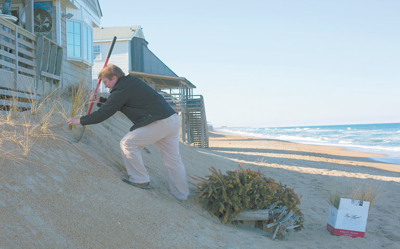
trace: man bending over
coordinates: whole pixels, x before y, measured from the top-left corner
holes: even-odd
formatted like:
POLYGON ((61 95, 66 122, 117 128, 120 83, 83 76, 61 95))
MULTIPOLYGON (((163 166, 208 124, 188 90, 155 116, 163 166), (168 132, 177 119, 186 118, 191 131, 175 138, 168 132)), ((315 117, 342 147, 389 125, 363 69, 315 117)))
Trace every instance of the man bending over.
POLYGON ((108 65, 100 72, 98 77, 102 80, 106 88, 110 89, 110 94, 108 98, 104 98, 93 92, 90 97, 90 101, 97 102, 100 108, 96 111, 86 116, 69 118, 66 122, 72 126, 96 124, 106 120, 118 111, 120 111, 128 117, 134 124, 120 142, 123 159, 129 178, 122 181, 143 189, 150 189, 150 180, 149 175, 143 163, 140 149, 154 143, 162 155, 167 171, 170 191, 178 200, 186 200, 189 194, 189 190, 186 178, 185 168, 183 164, 179 151, 179 137, 180 121, 178 116, 162 96, 145 83, 138 78, 129 75, 125 75, 121 69, 114 65, 108 65))

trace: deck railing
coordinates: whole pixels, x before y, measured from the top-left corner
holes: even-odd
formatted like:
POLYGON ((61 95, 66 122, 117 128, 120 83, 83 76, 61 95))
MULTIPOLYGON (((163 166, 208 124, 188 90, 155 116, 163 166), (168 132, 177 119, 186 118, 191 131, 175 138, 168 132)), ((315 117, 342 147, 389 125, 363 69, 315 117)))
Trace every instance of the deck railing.
POLYGON ((170 94, 164 93, 162 95, 167 102, 168 103, 169 103, 174 110, 179 112, 181 109, 186 108, 186 109, 191 108, 199 108, 203 107, 204 104, 202 95, 197 95, 183 96, 182 94, 174 93, 170 94))
POLYGON ((174 93, 170 94, 164 93, 162 95, 166 101, 176 112, 180 112, 182 109, 182 99, 180 94, 176 94, 174 93))
POLYGON ((62 65, 63 51, 62 47, 45 37, 33 34, 9 21, 0 18, 0 87, 8 90, 33 93, 38 94, 44 94, 51 90, 54 86, 59 84, 61 79, 60 77, 62 65))

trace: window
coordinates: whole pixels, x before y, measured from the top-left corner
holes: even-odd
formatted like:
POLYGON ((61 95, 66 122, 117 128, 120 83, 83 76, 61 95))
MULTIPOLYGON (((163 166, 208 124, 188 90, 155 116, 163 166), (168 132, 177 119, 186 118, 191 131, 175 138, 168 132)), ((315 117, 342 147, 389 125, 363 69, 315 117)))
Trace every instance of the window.
POLYGON ((67 51, 68 59, 73 60, 82 61, 87 64, 93 64, 93 53, 92 49, 93 45, 93 32, 91 28, 85 24, 81 22, 73 21, 68 21, 67 32, 67 51))
POLYGON ((94 60, 101 60, 101 54, 100 45, 94 45, 93 48, 93 54, 94 60))
POLYGON ((85 25, 84 28, 84 59, 92 63, 93 61, 92 46, 93 48, 93 39, 92 30, 90 29, 85 25))
POLYGON ((68 53, 68 57, 74 57, 81 58, 81 23, 76 22, 68 21, 68 45, 67 49, 68 53))

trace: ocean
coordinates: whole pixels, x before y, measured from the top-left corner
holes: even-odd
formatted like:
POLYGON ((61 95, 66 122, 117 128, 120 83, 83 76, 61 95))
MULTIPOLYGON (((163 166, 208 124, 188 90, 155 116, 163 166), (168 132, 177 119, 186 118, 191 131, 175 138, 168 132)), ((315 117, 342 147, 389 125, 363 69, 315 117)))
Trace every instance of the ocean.
POLYGON ((387 163, 400 164, 400 123, 385 123, 381 124, 366 124, 344 125, 318 126, 305 126, 283 127, 225 127, 214 127, 215 131, 220 132, 255 137, 280 140, 305 144, 333 146, 343 147, 349 150, 355 151, 385 154, 385 157, 372 158, 373 160, 387 163))

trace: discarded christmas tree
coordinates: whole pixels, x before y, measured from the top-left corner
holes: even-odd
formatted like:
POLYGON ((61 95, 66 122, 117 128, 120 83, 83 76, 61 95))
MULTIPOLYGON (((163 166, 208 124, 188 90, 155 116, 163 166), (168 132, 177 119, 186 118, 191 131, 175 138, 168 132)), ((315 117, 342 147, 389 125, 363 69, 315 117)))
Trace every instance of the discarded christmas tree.
POLYGON ((209 168, 212 174, 205 177, 191 177, 199 182, 195 184, 197 188, 196 192, 199 193, 195 197, 211 214, 217 216, 223 224, 232 223, 236 217, 246 210, 253 210, 268 209, 268 217, 265 221, 265 229, 274 238, 283 238, 287 229, 293 229, 298 232, 303 226, 303 215, 297 205, 300 205, 300 199, 296 193, 290 188, 280 182, 276 183, 274 179, 265 177, 260 171, 256 172, 250 169, 244 169, 239 163, 239 170, 228 171, 223 175, 219 169, 218 171, 213 167, 209 168))

